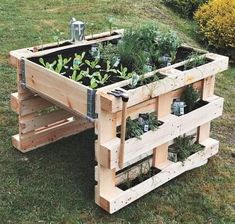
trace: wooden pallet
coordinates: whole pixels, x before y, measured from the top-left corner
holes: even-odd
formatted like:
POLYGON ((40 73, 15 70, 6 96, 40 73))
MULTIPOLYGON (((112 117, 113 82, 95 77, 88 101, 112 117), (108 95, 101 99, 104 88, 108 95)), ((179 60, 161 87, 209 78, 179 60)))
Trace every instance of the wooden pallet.
MULTIPOLYGON (((158 70, 166 78, 128 91, 129 99, 127 106, 127 114, 133 119, 137 118, 140 113, 146 113, 155 112, 162 124, 157 130, 148 132, 142 135, 140 139, 129 139, 125 141, 124 154, 124 165, 119 167, 120 138, 117 137, 117 127, 121 125, 122 107, 122 101, 107 93, 108 91, 128 85, 131 80, 125 80, 99 89, 95 92, 87 87, 57 74, 33 62, 30 58, 43 56, 63 50, 119 38, 121 31, 110 37, 107 33, 97 35, 94 41, 90 36, 86 41, 79 43, 75 46, 71 45, 33 53, 31 48, 11 52, 10 63, 17 64, 18 92, 11 95, 11 108, 19 114, 19 134, 13 137, 13 145, 22 152, 28 151, 57 140, 80 132, 89 128, 95 128, 98 139, 95 143, 95 152, 97 163, 95 170, 95 176, 97 183, 95 190, 95 200, 97 204, 110 213, 115 212, 182 173, 207 163, 208 159, 217 153, 219 144, 216 140, 210 138, 210 122, 221 115, 223 110, 223 98, 214 95, 215 74, 228 69, 228 58, 223 56, 195 49, 204 55, 210 62, 198 67, 185 71, 178 70, 188 61, 181 62, 158 70), (175 138, 184 134, 192 134, 196 135, 197 140, 205 149, 192 155, 183 162, 172 162, 168 160, 168 149, 175 138), (209 103, 191 112, 179 117, 171 114, 171 105, 174 99, 179 98, 185 88, 189 83, 201 91, 201 99, 209 103), (117 187, 127 178, 134 179, 142 172, 140 167, 149 163, 153 167, 158 168, 160 172, 139 184, 125 191, 117 187), (90 116, 88 109, 91 91, 93 95, 94 111, 98 117, 90 116), (22 88, 22 81, 25 86, 27 88, 22 88), (22 78, 22 70, 24 73, 22 78)), ((149 72, 145 77, 152 77, 156 72, 149 72)))

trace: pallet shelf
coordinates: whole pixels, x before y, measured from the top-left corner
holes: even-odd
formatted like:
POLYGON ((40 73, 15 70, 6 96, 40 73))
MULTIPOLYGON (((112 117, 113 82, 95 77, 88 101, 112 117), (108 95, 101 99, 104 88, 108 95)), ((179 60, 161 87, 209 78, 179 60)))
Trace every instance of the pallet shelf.
MULTIPOLYGON (((121 125, 122 113, 122 101, 107 93, 116 88, 122 89, 129 84, 131 80, 125 80, 100 88, 95 91, 81 84, 57 74, 35 63, 33 59, 46 55, 57 54, 65 50, 75 51, 81 47, 96 43, 120 38, 123 31, 119 30, 112 34, 106 33, 94 35, 94 39, 87 37, 85 41, 75 44, 59 47, 54 44, 46 45, 52 48, 37 52, 32 52, 32 48, 22 49, 10 52, 10 63, 17 67, 17 80, 18 92, 11 94, 11 109, 18 113, 19 123, 19 134, 13 136, 13 145, 22 152, 26 152, 68 136, 76 134, 87 129, 94 128, 98 138, 95 143, 95 155, 97 163, 95 170, 95 178, 97 182, 95 189, 95 202, 109 213, 113 213, 179 175, 187 171, 206 164, 209 158, 218 152, 219 142, 210 137, 210 121, 222 115, 224 98, 214 95, 215 74, 228 69, 228 58, 223 56, 191 48, 187 45, 182 46, 201 53, 208 59, 208 63, 186 71, 179 70, 188 61, 183 61, 161 69, 157 70, 165 78, 134 89, 128 90, 129 100, 127 104, 127 115, 134 119, 138 118, 139 113, 147 113, 154 112, 162 123, 157 130, 144 133, 140 140, 135 138, 126 140, 124 144, 124 162, 122 168, 119 163, 120 144, 121 140, 117 135, 117 127, 121 125), (204 149, 190 156, 184 162, 173 162, 168 160, 168 149, 175 138, 184 134, 194 134, 204 149), (173 100, 179 98, 185 88, 189 83, 201 91, 201 99, 208 103, 201 107, 181 116, 171 115, 171 107, 173 100), (161 171, 157 174, 127 190, 122 190, 118 187, 126 178, 126 174, 132 181, 141 173, 140 168, 147 163, 161 171)), ((156 72, 145 73, 145 77, 152 77, 156 72)))

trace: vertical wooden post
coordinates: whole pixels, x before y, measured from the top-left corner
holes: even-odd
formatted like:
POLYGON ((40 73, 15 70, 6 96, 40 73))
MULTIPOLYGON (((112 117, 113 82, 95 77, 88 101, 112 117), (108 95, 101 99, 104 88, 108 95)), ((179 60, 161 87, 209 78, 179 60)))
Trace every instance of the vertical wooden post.
MULTIPOLYGON (((202 96, 202 100, 208 100, 206 99, 214 94, 215 79, 215 75, 207 77, 203 81, 202 96)), ((198 128, 198 142, 200 143, 204 140, 208 138, 209 138, 210 132, 210 122, 204 124, 199 127, 198 128)))
MULTIPOLYGON (((102 195, 111 195, 115 189, 115 169, 110 169, 103 167, 100 163, 100 145, 116 137, 116 118, 115 114, 109 113, 101 109, 101 102, 100 104, 101 98, 100 96, 97 92, 96 98, 97 102, 96 106, 98 114, 98 119, 96 120, 97 124, 96 123, 98 138, 97 151, 98 173, 98 185, 95 194, 96 203, 99 205, 103 204, 102 203, 102 195)), ((104 206, 106 205, 102 205, 102 207, 104 206)))
MULTIPOLYGON (((171 92, 158 96, 156 104, 157 104, 156 108, 158 120, 165 116, 169 115, 171 112, 172 97, 172 93, 171 92)), ((157 167, 167 161, 168 157, 168 143, 166 143, 162 145, 153 149, 153 164, 151 164, 155 167, 157 167)))

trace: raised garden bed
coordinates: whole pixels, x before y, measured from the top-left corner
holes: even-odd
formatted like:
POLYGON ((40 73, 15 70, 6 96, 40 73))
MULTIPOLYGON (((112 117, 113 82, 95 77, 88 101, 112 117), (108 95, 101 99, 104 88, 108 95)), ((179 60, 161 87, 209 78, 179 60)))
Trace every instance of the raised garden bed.
MULTIPOLYGON (((87 37, 84 41, 63 46, 50 45, 36 52, 32 52, 32 48, 22 49, 11 52, 10 62, 18 65, 18 93, 12 94, 11 105, 13 110, 19 114, 19 134, 13 137, 13 145, 23 152, 28 151, 57 140, 80 132, 89 128, 93 128, 98 138, 95 144, 97 165, 95 174, 97 182, 95 197, 95 202, 108 212, 113 213, 180 174, 186 171, 205 164, 209 158, 218 152, 218 141, 210 139, 210 121, 220 116, 223 109, 223 98, 214 95, 215 75, 227 69, 228 65, 228 58, 220 55, 210 53, 181 44, 170 54, 161 54, 155 62, 153 58, 157 55, 152 55, 147 64, 143 64, 142 69, 126 64, 129 59, 123 60, 122 55, 119 50, 120 61, 117 66, 109 64, 103 55, 97 62, 91 49, 98 44, 101 48, 111 43, 114 48, 122 46, 126 38, 122 31, 115 31, 87 37), (168 148, 174 143, 174 139, 184 135, 194 134, 197 142, 204 147, 181 161, 173 162, 168 160, 168 148), (179 116, 172 112, 172 104, 178 99, 186 103, 185 111, 179 116), (199 96, 192 104, 184 94, 190 89, 198 89, 199 96), (127 118, 130 123, 135 122, 141 132, 136 132, 134 127, 132 134, 126 136, 127 118), (129 98, 128 102, 112 94, 115 89, 123 91, 129 98), (52 62, 59 59, 66 66, 59 67, 52 62), (86 71, 89 66, 89 72, 80 78, 80 70, 86 71), (152 114, 157 118, 150 121, 146 114, 152 114), (148 170, 140 170, 141 164, 147 164, 148 170), (196 54, 198 63, 191 57, 196 54), (143 120, 139 119, 140 114, 147 118, 143 120), (49 109, 57 104, 57 110, 49 109), (126 185, 125 181, 128 175, 128 181, 126 185), (200 62, 203 57, 204 63, 200 62), (77 65, 79 69, 75 69, 77 65)), ((136 60, 129 50, 130 58, 136 60)), ((142 51, 135 55, 142 55, 142 51)), ((142 41, 143 47, 146 41, 142 41)))

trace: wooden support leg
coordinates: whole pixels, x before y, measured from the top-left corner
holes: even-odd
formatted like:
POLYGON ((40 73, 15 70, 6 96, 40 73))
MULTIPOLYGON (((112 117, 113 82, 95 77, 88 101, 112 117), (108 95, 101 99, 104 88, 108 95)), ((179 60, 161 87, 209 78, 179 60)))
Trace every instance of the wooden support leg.
POLYGON ((214 94, 215 79, 215 75, 211 76, 210 76, 204 79, 203 82, 202 96, 202 100, 206 100, 206 99, 214 94))
POLYGON ((153 166, 157 168, 161 169, 161 167, 165 166, 166 161, 167 163, 168 155, 168 143, 166 143, 154 149, 153 162, 153 166))
MULTIPOLYGON (((98 137, 97 148, 97 154, 96 156, 98 164, 98 176, 97 180, 98 180, 97 186, 95 190, 95 197, 96 203, 106 210, 109 211, 109 206, 105 201, 103 198, 104 197, 106 198, 114 194, 116 189, 115 186, 115 169, 109 169, 104 167, 99 163, 102 159, 100 156, 100 145, 116 137, 116 116, 113 114, 108 113, 105 111, 101 109, 100 102, 100 97, 97 93, 97 100, 96 98, 97 103, 98 115, 98 120, 96 120, 97 125, 96 123, 98 137)), ((102 155, 105 156, 110 156, 108 155, 102 155)))
MULTIPOLYGON (((202 97, 203 100, 208 100, 206 99, 214 94, 215 79, 215 75, 207 77, 203 80, 202 97)), ((206 139, 209 138, 210 132, 210 122, 209 122, 202 125, 198 128, 198 142, 200 143, 206 139)))
MULTIPOLYGON (((157 100, 157 108, 156 108, 158 119, 160 119, 165 116, 169 115, 171 112, 172 97, 172 93, 168 93, 166 94, 160 95, 157 100)), ((162 164, 166 163, 168 159, 168 143, 167 143, 158 147, 153 150, 153 166, 156 167, 160 166, 162 164)))

